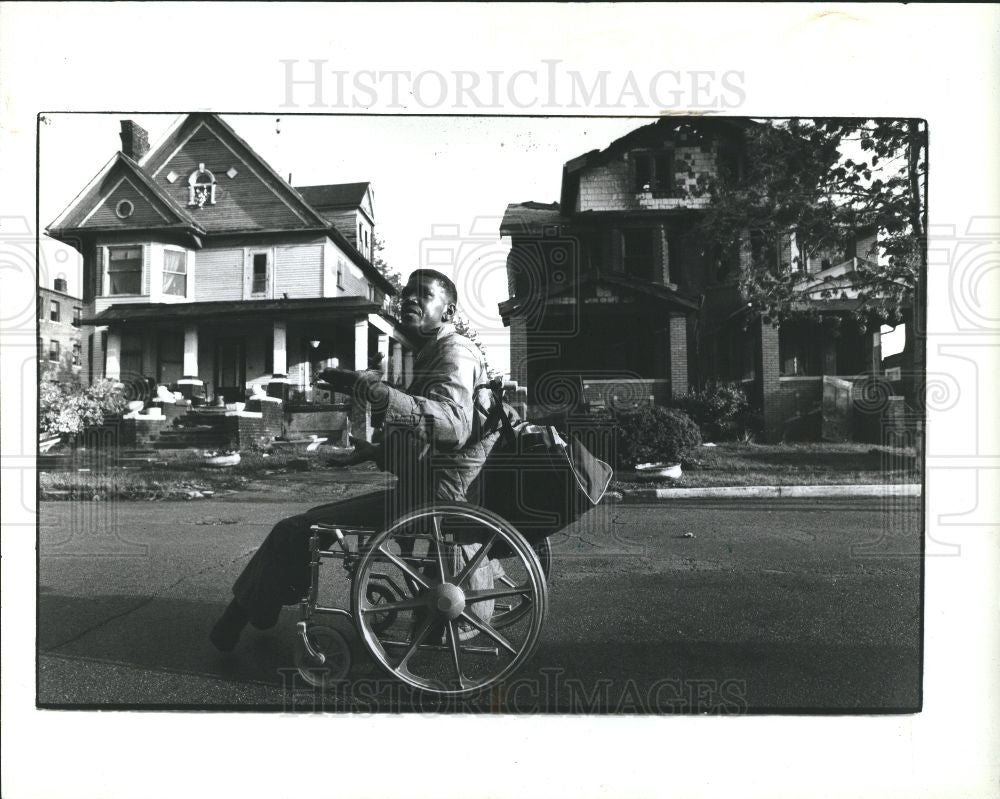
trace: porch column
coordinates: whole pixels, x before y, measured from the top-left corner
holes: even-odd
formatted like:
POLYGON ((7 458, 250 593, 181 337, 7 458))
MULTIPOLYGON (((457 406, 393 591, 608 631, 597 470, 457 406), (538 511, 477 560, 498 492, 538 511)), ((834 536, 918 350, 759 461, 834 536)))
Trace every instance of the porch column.
POLYGON ((761 320, 759 324, 758 340, 755 355, 755 378, 760 387, 761 409, 764 418, 765 440, 770 443, 781 441, 782 431, 783 413, 781 408, 779 330, 768 322, 761 320))
POLYGON ((381 356, 380 367, 383 381, 387 380, 390 363, 390 342, 389 335, 384 333, 379 333, 377 342, 378 352, 381 356))
POLYGON ((184 328, 183 375, 186 378, 194 378, 198 377, 198 332, 196 324, 190 324, 184 328))
POLYGON ((675 398, 684 397, 688 392, 688 362, 687 321, 685 315, 671 312, 669 320, 669 344, 670 384, 671 396, 675 398))
POLYGON ((414 355, 412 351, 406 350, 403 355, 402 377, 403 385, 408 386, 412 382, 413 376, 413 369, 414 355))
POLYGON ((402 346, 400 342, 392 339, 391 344, 390 379, 390 383, 397 386, 403 382, 403 361, 402 346))
POLYGON ((285 321, 275 321, 273 324, 273 333, 272 376, 287 376, 287 326, 285 321))
MULTIPOLYGON (((369 404, 360 402, 352 397, 350 401, 351 407, 350 416, 351 434, 357 438, 367 441, 371 440, 373 429, 371 423, 371 412, 369 404)), ((356 321, 354 327, 354 370, 365 370, 368 365, 368 321, 366 317, 356 321)))
POLYGON ((154 335, 148 331, 143 334, 142 341, 142 373, 144 377, 153 377, 155 380, 159 378, 156 367, 157 366, 156 351, 154 335))
POLYGON ((183 377, 177 381, 178 389, 186 399, 191 399, 204 396, 204 383, 199 376, 198 353, 198 330, 196 324, 188 324, 184 330, 183 369, 183 377))
POLYGON ((360 371, 366 369, 368 365, 368 322, 366 318, 355 321, 354 330, 354 369, 360 371))
POLYGON ((109 329, 107 336, 105 358, 105 377, 116 381, 120 380, 121 374, 120 357, 121 359, 121 331, 109 329))

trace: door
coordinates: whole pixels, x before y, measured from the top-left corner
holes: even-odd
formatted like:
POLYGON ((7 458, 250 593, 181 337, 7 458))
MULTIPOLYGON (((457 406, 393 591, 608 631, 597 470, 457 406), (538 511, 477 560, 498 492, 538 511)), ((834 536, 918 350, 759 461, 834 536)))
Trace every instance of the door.
POLYGON ((245 340, 241 338, 229 337, 222 337, 216 341, 214 383, 216 396, 222 395, 226 402, 236 402, 245 400, 246 366, 246 357, 245 340))

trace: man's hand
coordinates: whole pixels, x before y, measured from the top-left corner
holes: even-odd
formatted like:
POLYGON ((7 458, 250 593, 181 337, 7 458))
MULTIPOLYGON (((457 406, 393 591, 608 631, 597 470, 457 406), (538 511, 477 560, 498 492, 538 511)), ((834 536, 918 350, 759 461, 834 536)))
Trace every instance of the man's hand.
POLYGON ((371 460, 377 461, 381 452, 381 448, 366 441, 351 437, 351 442, 353 449, 336 451, 332 453, 328 462, 329 465, 348 466, 371 460))
POLYGON ((334 368, 322 370, 317 376, 318 380, 329 384, 332 390, 342 393, 348 394, 352 393, 361 373, 353 370, 334 368))

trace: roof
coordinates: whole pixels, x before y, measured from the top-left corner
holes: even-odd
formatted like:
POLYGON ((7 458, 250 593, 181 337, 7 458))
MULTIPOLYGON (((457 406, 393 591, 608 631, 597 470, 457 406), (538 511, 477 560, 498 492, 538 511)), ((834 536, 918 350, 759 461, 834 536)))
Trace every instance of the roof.
POLYGON ((244 317, 250 320, 286 316, 292 313, 298 316, 318 315, 327 318, 352 318, 360 314, 380 312, 380 306, 363 297, 351 296, 329 298, 275 299, 200 302, 188 303, 131 303, 117 304, 92 317, 81 320, 82 324, 102 326, 114 322, 172 321, 226 318, 231 319, 244 317))
POLYGON ((525 202, 508 204, 501 222, 500 231, 501 235, 509 235, 521 233, 534 234, 541 233, 545 227, 567 225, 570 221, 561 215, 559 203, 553 203, 525 202))
POLYGON ((143 189, 166 208, 176 219, 176 223, 164 225, 163 228, 176 227, 202 234, 205 232, 201 225, 183 208, 179 205, 151 179, 147 173, 130 157, 119 151, 113 156, 69 206, 50 224, 47 233, 54 238, 60 239, 68 233, 79 229, 79 222, 76 218, 83 200, 92 193, 100 191, 103 182, 116 168, 127 173, 141 184, 143 189))
POLYGON ((370 182, 359 182, 355 183, 346 183, 295 187, 300 194, 313 208, 359 207, 370 187, 370 182))
POLYGON ((501 315, 505 320, 524 305, 536 306, 540 295, 546 299, 557 297, 575 290, 584 285, 606 284, 622 288, 629 292, 645 296, 683 310, 698 310, 699 300, 682 293, 671 285, 659 284, 637 279, 620 273, 613 273, 589 271, 582 274, 577 280, 568 283, 551 284, 529 297, 514 297, 498 304, 501 315))

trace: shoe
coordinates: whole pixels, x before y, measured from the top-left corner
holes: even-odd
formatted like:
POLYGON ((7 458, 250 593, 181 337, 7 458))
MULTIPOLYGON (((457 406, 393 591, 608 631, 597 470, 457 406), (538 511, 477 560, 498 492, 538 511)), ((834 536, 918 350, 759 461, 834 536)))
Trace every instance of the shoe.
POLYGON ((248 621, 248 616, 235 599, 229 604, 223 614, 215 624, 209 634, 210 642, 221 652, 228 653, 234 650, 239 640, 241 634, 248 621))

